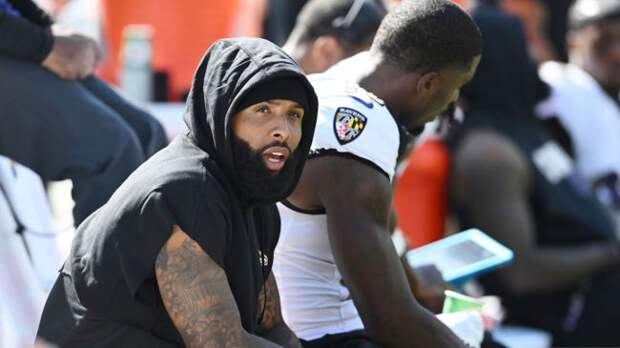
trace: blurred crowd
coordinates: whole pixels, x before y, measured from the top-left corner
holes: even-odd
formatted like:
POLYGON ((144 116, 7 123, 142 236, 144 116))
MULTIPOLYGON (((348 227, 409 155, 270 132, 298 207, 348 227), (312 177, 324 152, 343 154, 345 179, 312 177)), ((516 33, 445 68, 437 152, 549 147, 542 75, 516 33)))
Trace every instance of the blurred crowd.
MULTIPOLYGON (((461 230, 477 227, 515 252, 513 263, 487 274, 461 289, 473 296, 491 295, 500 298, 505 314, 502 324, 538 329, 552 336, 552 346, 620 346, 620 242, 620 0, 458 0, 459 4, 472 16, 482 35, 482 57, 475 73, 436 120, 421 128, 401 130, 397 169, 394 174, 390 229, 403 236, 410 250, 461 230)), ((367 52, 383 18, 400 0, 245 0, 214 2, 179 0, 157 3, 141 0, 0 0, 0 159, 9 163, 0 170, 15 171, 15 162, 35 172, 45 182, 69 179, 73 182, 74 222, 76 227, 103 204, 138 166, 168 144, 169 135, 155 117, 136 105, 146 102, 184 102, 191 88, 194 71, 206 48, 218 39, 233 36, 260 36, 282 47, 307 75, 325 72, 340 61, 367 52)), ((444 290, 452 286, 428 278, 419 270, 406 268, 414 296, 430 311, 440 313, 444 290)), ((7 328, 3 307, 12 309, 10 295, 20 307, 19 290, 0 285, 0 333, 7 328)), ((1 270, 9 281, 15 266, 7 250, 1 270)), ((10 206, 21 194, 4 187, 1 194, 10 206)), ((19 233, 19 211, 12 209, 1 217, 14 220, 19 233)), ((482 347, 501 346, 487 332, 482 347)), ((26 318, 38 317, 42 309, 39 303, 26 318)), ((23 336, 33 336, 34 322, 23 336)), ((10 179, 0 180, 0 187, 10 184, 10 179)), ((52 286, 49 282, 41 287, 45 293, 52 286)), ((22 247, 31 258, 27 241, 22 247)), ((10 224, 3 233, 12 233, 10 224)))

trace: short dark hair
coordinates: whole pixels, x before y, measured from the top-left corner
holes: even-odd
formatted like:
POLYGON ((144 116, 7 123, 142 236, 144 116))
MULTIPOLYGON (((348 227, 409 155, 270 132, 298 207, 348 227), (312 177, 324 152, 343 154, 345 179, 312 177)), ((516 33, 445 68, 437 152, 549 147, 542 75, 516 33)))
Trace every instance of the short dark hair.
POLYGON ((381 21, 387 12, 381 0, 310 0, 303 8, 297 18, 292 35, 297 35, 300 42, 309 42, 325 35, 332 35, 346 45, 355 46, 371 43, 381 21))
POLYGON ((611 20, 620 20, 620 1, 616 0, 578 0, 570 7, 568 19, 570 30, 578 30, 587 26, 611 20))
POLYGON ((451 65, 468 68, 475 57, 481 54, 482 48, 482 38, 479 29, 470 16, 461 8, 449 0, 402 0, 384 19, 380 26, 373 42, 371 50, 381 52, 389 62, 408 71, 412 71, 423 68, 438 69, 451 65))

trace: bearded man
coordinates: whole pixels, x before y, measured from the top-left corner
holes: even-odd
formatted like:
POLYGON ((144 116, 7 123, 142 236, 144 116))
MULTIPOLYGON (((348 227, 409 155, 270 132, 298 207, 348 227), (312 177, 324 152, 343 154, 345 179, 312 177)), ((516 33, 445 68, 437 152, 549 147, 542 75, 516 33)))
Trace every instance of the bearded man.
POLYGON ((108 203, 87 219, 79 228, 69 256, 47 301, 39 330, 39 336, 63 347, 299 347, 299 341, 282 320, 277 289, 271 270, 274 249, 279 235, 280 222, 275 202, 288 196, 296 185, 312 140, 316 120, 317 99, 313 89, 293 60, 276 46, 262 39, 230 39, 216 42, 205 55, 195 75, 185 117, 189 130, 187 135, 177 137, 170 145, 139 167, 115 193, 108 203))

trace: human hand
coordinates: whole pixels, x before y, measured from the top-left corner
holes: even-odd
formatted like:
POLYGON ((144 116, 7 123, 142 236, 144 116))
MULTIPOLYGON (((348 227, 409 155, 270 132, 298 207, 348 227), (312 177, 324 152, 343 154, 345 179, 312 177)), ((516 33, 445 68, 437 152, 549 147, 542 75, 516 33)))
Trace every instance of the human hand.
POLYGON ((54 41, 52 49, 46 59, 42 62, 42 66, 62 78, 70 80, 78 79, 82 79, 92 74, 99 62, 101 54, 97 44, 93 39, 79 34, 67 33, 60 33, 54 30, 54 41))
POLYGON ((416 280, 416 284, 413 288, 415 298, 426 308, 435 313, 441 312, 445 297, 444 292, 448 289, 452 289, 450 285, 444 281, 441 272, 433 265, 424 265, 412 269, 412 273, 416 280))

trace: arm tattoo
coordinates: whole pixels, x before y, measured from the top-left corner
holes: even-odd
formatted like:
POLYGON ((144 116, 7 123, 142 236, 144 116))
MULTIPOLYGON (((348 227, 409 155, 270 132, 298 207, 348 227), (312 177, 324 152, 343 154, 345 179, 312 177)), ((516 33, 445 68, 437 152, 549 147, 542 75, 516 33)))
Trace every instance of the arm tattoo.
POLYGON ((224 271, 200 247, 176 226, 173 234, 161 250, 154 265, 158 284, 165 307, 187 346, 192 347, 243 347, 243 331, 239 313, 224 271))
POLYGON ((260 292, 258 297, 259 313, 259 319, 261 319, 260 326, 260 331, 269 331, 274 327, 277 321, 281 321, 280 302, 279 295, 273 274, 271 273, 260 292))
POLYGON ((279 293, 273 273, 270 273, 268 278, 259 294, 258 300, 259 310, 259 318, 260 320, 258 334, 261 336, 279 344, 285 347, 297 347, 301 348, 301 344, 295 335, 285 323, 282 317, 279 293))

